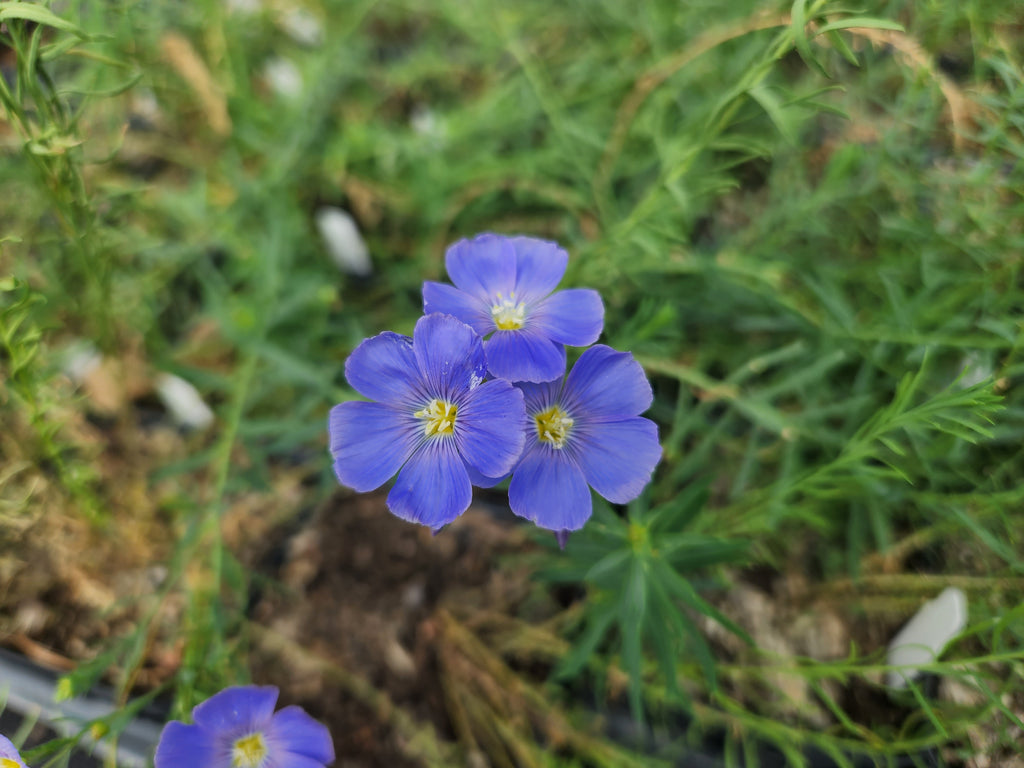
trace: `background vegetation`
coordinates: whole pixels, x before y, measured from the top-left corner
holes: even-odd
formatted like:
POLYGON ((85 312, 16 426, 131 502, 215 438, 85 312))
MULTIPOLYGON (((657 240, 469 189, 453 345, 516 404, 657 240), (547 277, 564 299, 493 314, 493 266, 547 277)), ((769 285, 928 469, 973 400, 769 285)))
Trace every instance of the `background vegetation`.
MULTIPOLYGON (((793 765, 816 751, 843 765, 914 759, 1008 766, 1022 739, 1023 402, 1024 81, 1019 10, 1013 3, 872 1, 857 10, 823 0, 788 3, 437 0, 64 2, 0 2, 0 585, 0 641, 26 648, 42 642, 80 663, 63 692, 78 692, 106 673, 123 703, 167 690, 175 718, 224 685, 245 680, 255 635, 245 607, 265 581, 231 543, 231 509, 256 492, 273 526, 299 525, 304 511, 337 493, 325 448, 326 410, 353 394, 341 366, 357 342, 386 328, 409 333, 421 310, 421 281, 442 278, 445 246, 482 230, 557 239, 572 254, 567 282, 599 289, 608 307, 604 343, 634 352, 651 376, 665 457, 646 496, 627 510, 602 507, 565 553, 525 543, 496 569, 530 567, 530 595, 487 633, 444 613, 438 620, 467 663, 509 696, 505 704, 464 682, 441 726, 398 706, 356 670, 334 671, 333 684, 379 710, 413 764, 574 765, 662 765, 709 738, 733 766, 781 754, 793 765), (971 625, 933 668, 943 686, 891 698, 882 687, 885 642, 919 605, 951 584, 968 593, 971 625), (339 272, 315 223, 324 206, 348 210, 370 248, 372 275, 339 272), (168 372, 192 383, 217 416, 211 428, 168 430, 157 382, 168 372), (106 589, 88 612, 32 629, 23 606, 60 602, 67 587, 106 589), (97 614, 107 624, 76 645, 55 626, 97 614), (149 574, 149 586, 113 587, 112 571, 149 574), (633 725, 617 734, 616 711, 625 705, 633 725)), ((330 723, 343 755, 347 737, 341 720, 330 723)))

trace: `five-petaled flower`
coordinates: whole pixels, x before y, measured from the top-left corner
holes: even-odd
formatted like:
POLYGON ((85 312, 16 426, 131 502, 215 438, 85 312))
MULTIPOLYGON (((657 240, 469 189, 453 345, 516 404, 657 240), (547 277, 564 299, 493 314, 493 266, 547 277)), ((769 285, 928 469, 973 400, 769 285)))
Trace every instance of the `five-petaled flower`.
POLYGON ((524 392, 529 425, 523 456, 514 471, 509 489, 509 502, 513 512, 557 533, 580 529, 591 515, 592 502, 588 485, 612 503, 625 503, 637 497, 649 481, 661 454, 656 424, 640 416, 652 403, 652 391, 641 367, 628 352, 619 352, 605 345, 595 345, 584 352, 564 380, 538 384, 525 383, 516 385, 524 392))
POLYGON ((274 712, 279 690, 275 687, 241 686, 224 689, 193 709, 193 726, 173 720, 164 727, 157 746, 154 763, 155 768, 305 768, 323 768, 334 761, 334 750, 330 735, 326 727, 312 718, 298 706, 290 706, 274 712))
POLYGON ((362 342, 345 362, 346 377, 355 391, 376 402, 350 401, 333 407, 329 420, 330 446, 339 482, 361 492, 376 489, 398 472, 398 477, 387 499, 388 508, 400 518, 439 529, 465 512, 471 501, 471 483, 508 474, 518 459, 525 441, 523 394, 507 381, 496 379, 485 382, 486 364, 482 341, 472 328, 448 314, 429 314, 417 321, 412 339, 388 331, 362 342))
POLYGON ((447 272, 455 286, 426 281, 423 286, 424 312, 450 314, 468 324, 482 337, 491 334, 484 344, 488 370, 492 376, 516 382, 547 382, 563 376, 566 364, 565 345, 586 346, 595 342, 602 331, 604 309, 599 293, 590 289, 570 289, 552 293, 566 270, 569 255, 555 243, 530 237, 512 237, 484 234, 471 239, 459 241, 448 249, 445 260, 447 272))
POLYGON ((11 741, 2 735, 0 735, 0 768, 27 768, 26 765, 22 760, 17 750, 11 741))

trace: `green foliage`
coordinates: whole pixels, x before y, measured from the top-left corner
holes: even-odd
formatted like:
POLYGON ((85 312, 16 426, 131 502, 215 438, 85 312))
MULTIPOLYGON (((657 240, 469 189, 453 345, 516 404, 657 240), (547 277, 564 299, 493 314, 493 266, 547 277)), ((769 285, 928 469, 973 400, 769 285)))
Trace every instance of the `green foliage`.
POLYGON ((267 491, 282 466, 302 468, 305 496, 278 501, 285 520, 335 488, 322 440, 326 409, 353 394, 342 378, 342 360, 362 338, 386 328, 409 331, 420 311, 420 282, 442 277, 444 246, 479 231, 525 232, 558 239, 572 254, 567 283, 597 288, 607 303, 605 343, 634 352, 652 378, 665 458, 644 498, 622 511, 595 500, 595 518, 542 569, 550 583, 583 585, 586 597, 565 615, 572 651, 557 665, 559 680, 626 670, 633 714, 685 707, 705 726, 723 728, 734 764, 768 740, 798 761, 801 746, 886 760, 903 747, 937 746, 952 756, 970 749, 969 724, 989 721, 1000 738, 1019 720, 1021 603, 1024 406, 1020 397, 1024 231, 1024 81, 1016 20, 1008 4, 873 2, 853 10, 837 2, 516 2, 310 0, 303 6, 324 25, 320 45, 287 34, 283 2, 250 15, 216 2, 0 2, 0 141, 0 326, 3 424, 27 424, 24 452, 43 470, 53 467, 73 506, 94 518, 119 492, 62 429, 62 408, 89 409, 57 387, 60 350, 84 338, 112 357, 138 352, 149 366, 192 380, 219 415, 214 433, 190 436, 181 459, 155 468, 153 483, 176 483, 178 495, 155 511, 177 532, 166 579, 136 625, 67 679, 78 692, 113 666, 124 703, 158 627, 159 605, 181 600, 181 666, 172 683, 177 716, 222 685, 246 677, 244 608, 250 579, 221 540, 223 516, 239 493, 267 491), (967 707, 921 700, 905 725, 862 724, 834 688, 880 674, 879 641, 946 580, 971 579, 972 628, 932 670, 972 685, 982 699, 967 707), (732 658, 707 636, 716 623, 757 642, 757 629, 717 608, 731 584, 754 568, 807 580, 817 597, 853 578, 850 624, 875 630, 849 639, 876 644, 841 659, 766 658, 750 648, 732 658), (368 280, 337 272, 316 232, 315 210, 333 204, 351 212, 368 242, 376 271, 368 280), (801 710, 776 692, 778 672, 806 680, 813 702, 801 710), (297 93, 276 90, 267 65, 284 59, 302 79, 297 93))
POLYGON ((16 278, 0 278, 0 376, 5 382, 5 390, 12 398, 17 408, 25 416, 36 443, 26 446, 31 460, 52 466, 68 494, 83 514, 95 520, 101 516, 101 506, 94 490, 95 474, 85 462, 67 454, 65 441, 61 438, 62 425, 60 395, 52 380, 52 371, 48 369, 49 362, 44 359, 43 333, 39 325, 38 311, 47 299, 16 278))
POLYGON ((630 706, 637 720, 643 717, 644 659, 647 653, 655 658, 670 695, 683 702, 687 699, 679 683, 679 658, 695 657, 711 691, 717 688, 714 656, 694 618, 699 615, 710 617, 748 642, 747 634, 700 595, 686 576, 706 568, 742 560, 747 552, 747 542, 689 533, 687 524, 700 513, 708 497, 707 488, 696 483, 672 500, 651 509, 645 496, 629 505, 626 518, 617 516, 602 500, 595 499, 595 516, 582 531, 571 537, 564 557, 540 575, 553 583, 584 583, 589 589, 580 622, 580 634, 572 651, 562 659, 555 675, 570 679, 587 668, 614 626, 621 663, 630 676, 630 706))

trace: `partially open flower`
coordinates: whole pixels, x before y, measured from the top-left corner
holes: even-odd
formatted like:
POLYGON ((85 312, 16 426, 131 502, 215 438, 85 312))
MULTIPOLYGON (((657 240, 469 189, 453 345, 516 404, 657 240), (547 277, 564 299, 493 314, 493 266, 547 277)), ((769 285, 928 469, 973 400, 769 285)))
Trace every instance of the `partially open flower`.
POLYGON ((446 268, 454 286, 426 281, 423 287, 424 311, 448 313, 468 324, 481 336, 491 335, 484 343, 488 370, 492 376, 511 381, 541 382, 550 381, 563 375, 566 363, 565 345, 586 346, 596 341, 602 331, 604 308, 599 293, 589 289, 573 289, 553 292, 567 268, 568 254, 554 242, 527 237, 512 237, 485 234, 453 244, 446 253, 446 268))
POLYGON ((275 687, 241 686, 225 689, 194 708, 192 726, 174 720, 165 726, 158 744, 154 762, 155 768, 322 768, 334 762, 334 749, 328 730, 299 707, 290 706, 274 712, 279 690, 275 687))

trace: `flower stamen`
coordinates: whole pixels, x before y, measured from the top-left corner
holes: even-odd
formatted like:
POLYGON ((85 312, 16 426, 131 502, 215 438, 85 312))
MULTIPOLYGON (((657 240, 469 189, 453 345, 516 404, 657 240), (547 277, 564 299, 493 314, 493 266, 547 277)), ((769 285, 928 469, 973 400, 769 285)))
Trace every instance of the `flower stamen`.
POLYGON ((554 405, 546 410, 534 415, 538 438, 542 442, 548 443, 554 448, 559 449, 563 448, 570 432, 574 425, 574 420, 559 405, 554 405))
POLYGON ((423 408, 412 415, 425 421, 424 433, 427 437, 452 435, 454 431, 457 409, 455 404, 435 398, 423 408))
POLYGON ((516 330, 522 328, 525 323, 525 303, 515 301, 515 292, 511 291, 508 298, 504 298, 501 292, 496 295, 497 302, 490 307, 492 317, 498 330, 516 330))
POLYGON ((234 742, 232 753, 232 768, 260 768, 267 753, 267 748, 261 733, 256 732, 240 738, 234 742))
POLYGON ((7 758, 0 758, 0 768, 21 768, 19 763, 11 759, 7 758))

